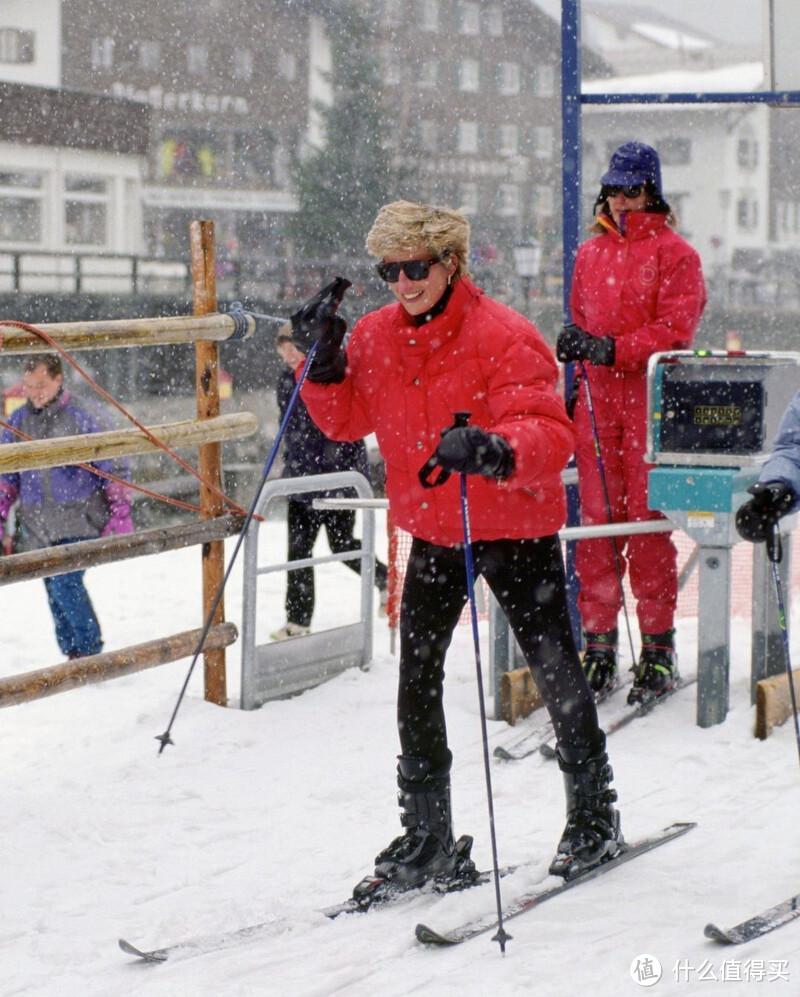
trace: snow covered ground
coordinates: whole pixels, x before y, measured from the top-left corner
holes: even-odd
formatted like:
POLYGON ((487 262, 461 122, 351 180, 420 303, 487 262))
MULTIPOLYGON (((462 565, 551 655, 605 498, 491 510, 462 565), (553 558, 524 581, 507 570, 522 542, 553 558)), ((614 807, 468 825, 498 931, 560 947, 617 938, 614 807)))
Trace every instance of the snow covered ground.
MULTIPOLYGON (((619 997, 645 990, 631 978, 630 964, 645 954, 660 959, 664 977, 649 991, 662 996, 796 994, 800 991, 800 920, 748 946, 724 950, 702 937, 707 920, 727 926, 800 890, 800 771, 790 723, 762 743, 752 737, 753 711, 749 704, 749 632, 744 620, 734 624, 731 709, 725 724, 703 731, 694 725, 694 690, 686 690, 609 741, 625 831, 632 839, 680 819, 699 822, 691 834, 507 924, 512 938, 503 957, 488 935, 451 950, 428 951, 416 942, 412 930, 419 920, 444 930, 495 905, 491 886, 443 898, 415 897, 392 909, 330 922, 317 909, 343 899, 399 828, 394 798, 396 660, 390 655, 385 622, 376 621, 375 662, 368 672, 350 671, 315 691, 247 713, 207 705, 197 674, 174 727, 175 745, 158 758, 155 736, 165 729, 189 661, 4 710, 0 719, 0 838, 3 848, 0 997, 127 997, 387 995, 511 995, 619 997), (149 948, 254 922, 267 922, 263 931, 231 948, 156 966, 137 964, 116 948, 119 935, 149 948)), ((199 626, 199 550, 193 549, 93 569, 87 576, 110 649, 199 626)), ((553 763, 538 758, 492 767, 500 862, 527 864, 501 886, 507 898, 544 876, 563 822, 561 778, 553 763)), ((473 833, 478 864, 491 865, 471 629, 461 626, 450 651, 446 695, 452 749, 456 833, 473 833)), ((42 584, 38 581, 3 588, 0 674, 9 675, 59 661, 42 584)), ((342 606, 357 607, 357 579, 338 564, 318 568, 317 629, 341 622, 342 606)), ((269 597, 261 635, 282 622, 283 579, 268 575, 262 582, 269 597)), ((695 670, 696 621, 682 620, 678 639, 684 673, 695 670)), ((226 596, 228 618, 239 622, 242 582, 236 572, 226 596)), ((276 560, 284 556, 284 523, 264 528, 276 560)), ((491 746, 509 741, 521 731, 490 720, 491 746)), ((238 694, 237 646, 228 651, 231 696, 238 694)), ((531 729, 545 721, 536 715, 523 723, 531 729)))

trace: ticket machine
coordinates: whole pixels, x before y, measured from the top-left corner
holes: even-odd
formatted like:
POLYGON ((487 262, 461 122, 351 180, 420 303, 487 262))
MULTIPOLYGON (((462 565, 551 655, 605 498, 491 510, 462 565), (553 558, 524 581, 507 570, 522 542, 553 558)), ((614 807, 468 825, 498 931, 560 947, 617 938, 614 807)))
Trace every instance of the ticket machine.
MULTIPOLYGON (((697 724, 703 728, 722 722, 727 714, 729 699, 731 547, 740 539, 735 529, 735 510, 750 497, 746 489, 757 480, 761 463, 768 457, 783 413, 800 385, 800 353, 681 351, 653 355, 648 365, 648 434, 646 459, 655 465, 648 477, 649 508, 660 510, 699 544, 698 675, 697 724)), ((753 610, 753 681, 783 668, 774 599, 770 595, 764 545, 754 545, 753 610)), ((787 573, 788 548, 781 569, 787 573)))

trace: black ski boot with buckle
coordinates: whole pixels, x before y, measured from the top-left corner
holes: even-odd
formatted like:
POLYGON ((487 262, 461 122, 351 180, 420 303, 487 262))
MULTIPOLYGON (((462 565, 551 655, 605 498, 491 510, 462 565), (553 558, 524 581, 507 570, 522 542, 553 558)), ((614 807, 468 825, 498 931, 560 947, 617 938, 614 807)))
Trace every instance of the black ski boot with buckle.
POLYGON ((449 766, 447 771, 433 771, 427 759, 398 756, 398 799, 401 809, 401 822, 406 831, 378 854, 375 860, 375 877, 388 881, 396 889, 413 889, 433 879, 445 889, 458 888, 459 882, 466 886, 478 876, 470 856, 472 837, 464 836, 455 842, 452 829, 449 766))
POLYGON ((584 632, 585 650, 582 663, 583 671, 596 700, 601 700, 611 693, 617 684, 617 648, 618 632, 615 628, 605 632, 584 632))
POLYGON ((569 880, 616 856, 624 843, 620 827, 620 815, 613 805, 617 799, 617 793, 611 786, 613 774, 605 748, 605 735, 601 733, 600 738, 592 748, 558 744, 557 760, 564 777, 566 800, 567 822, 555 856, 549 868, 549 873, 569 880))
POLYGON ((645 704, 673 690, 679 680, 679 676, 674 645, 674 628, 658 634, 642 634, 642 645, 639 660, 634 669, 634 684, 628 696, 628 704, 633 705, 645 704))

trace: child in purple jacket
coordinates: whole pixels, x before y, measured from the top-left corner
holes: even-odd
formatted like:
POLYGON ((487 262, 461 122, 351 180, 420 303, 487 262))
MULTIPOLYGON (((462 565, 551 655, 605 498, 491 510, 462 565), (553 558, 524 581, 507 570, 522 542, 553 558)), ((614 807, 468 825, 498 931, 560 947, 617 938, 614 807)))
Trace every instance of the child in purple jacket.
MULTIPOLYGON (((13 540, 13 550, 22 551, 133 531, 128 488, 73 465, 4 474, 0 475, 0 526, 4 532, 11 507, 16 503, 16 530, 13 540)), ((38 354, 27 358, 22 383, 27 402, 14 411, 7 424, 24 435, 18 436, 8 428, 0 431, 0 443, 15 442, 26 438, 39 439, 86 434, 105 430, 99 419, 65 389, 61 359, 55 354, 38 354)), ((55 623, 57 643, 62 652, 70 659, 99 653, 103 645, 100 627, 83 580, 83 570, 45 578, 48 600, 55 623)), ((107 472, 120 471, 113 461, 96 461, 93 465, 107 472)), ((8 553, 13 539, 5 535, 4 547, 8 553)))

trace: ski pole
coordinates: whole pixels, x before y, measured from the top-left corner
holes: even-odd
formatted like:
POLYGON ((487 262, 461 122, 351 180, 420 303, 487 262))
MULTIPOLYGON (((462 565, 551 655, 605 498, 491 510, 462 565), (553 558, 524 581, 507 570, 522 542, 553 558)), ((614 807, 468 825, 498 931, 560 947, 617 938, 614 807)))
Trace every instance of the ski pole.
POLYGON ((218 588, 208 613, 196 648, 166 730, 155 738, 161 743, 157 754, 162 753, 167 744, 175 744, 170 735, 171 731, 195 667, 201 653, 233 567, 254 515, 262 492, 279 450, 281 442, 301 389, 314 358, 318 344, 314 343, 307 354, 305 362, 289 401, 287 408, 264 466, 257 490, 249 508, 222 580, 218 588))
MULTIPOLYGON (((474 567, 467 488, 467 474, 462 472, 460 476, 460 498, 467 590, 470 612, 476 669, 484 764, 493 866, 493 873, 498 921, 498 930, 492 939, 500 944, 501 953, 505 953, 506 942, 512 938, 504 929, 494 811, 486 715, 478 625, 478 618, 474 584, 474 567)), ((420 472, 420 480, 424 488, 443 484, 450 475, 442 469, 435 480, 429 481, 429 474, 436 465, 435 454, 424 466, 420 472)), ((456 412, 453 428, 467 426, 470 414, 466 412, 456 412)))
MULTIPOLYGON (((259 484, 244 521, 226 570, 208 612, 197 646, 168 724, 166 730, 155 738, 161 743, 158 752, 159 756, 168 744, 174 744, 171 737, 171 730, 184 697, 195 666, 201 654, 215 614, 220 603, 233 567, 255 513, 262 491, 278 453, 281 443, 301 389, 311 368, 319 343, 317 339, 310 344, 300 375, 291 396, 263 470, 259 484)), ((338 277, 303 305, 292 317, 292 324, 301 327, 315 317, 333 317, 350 282, 338 277)))
POLYGON ((783 590, 778 567, 782 557, 782 545, 777 522, 768 535, 766 545, 774 582, 778 612, 778 622, 782 637, 786 669, 792 708, 799 762, 800 760, 800 722, 792 669, 783 590))
MULTIPOLYGON (((588 411, 592 430, 593 441, 599 474, 603 491, 607 521, 609 525, 613 522, 613 517, 599 434, 588 376, 583 360, 579 361, 581 377, 585 385, 588 411)), ((631 653, 631 658, 634 665, 636 660, 629 615, 623 583, 623 572, 620 551, 615 537, 609 537, 613 550, 616 575, 622 599, 623 611, 631 653)))

